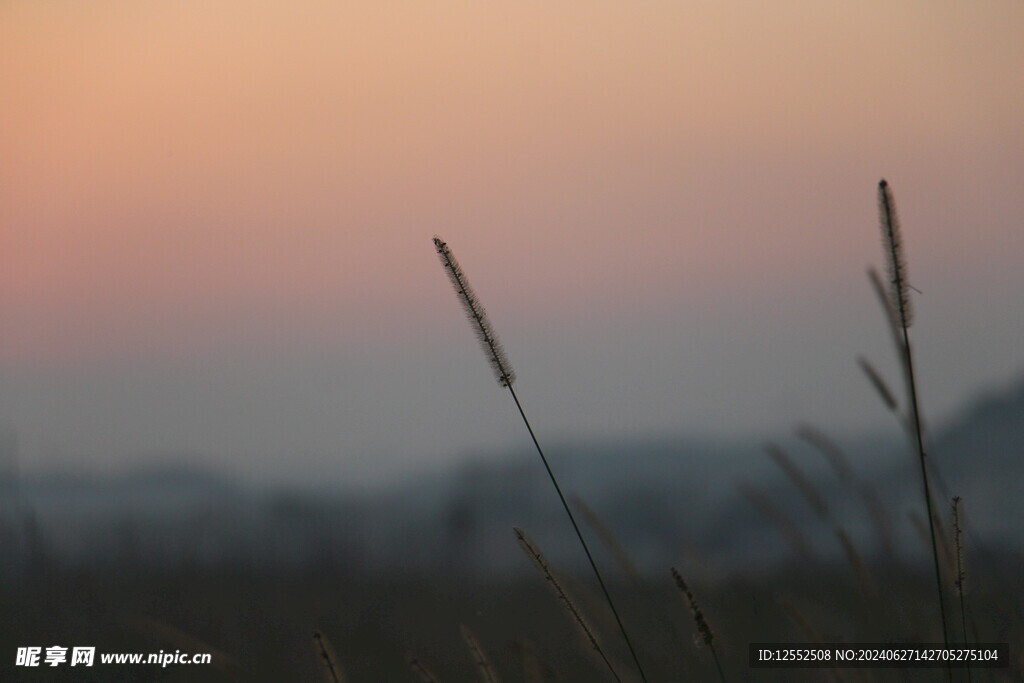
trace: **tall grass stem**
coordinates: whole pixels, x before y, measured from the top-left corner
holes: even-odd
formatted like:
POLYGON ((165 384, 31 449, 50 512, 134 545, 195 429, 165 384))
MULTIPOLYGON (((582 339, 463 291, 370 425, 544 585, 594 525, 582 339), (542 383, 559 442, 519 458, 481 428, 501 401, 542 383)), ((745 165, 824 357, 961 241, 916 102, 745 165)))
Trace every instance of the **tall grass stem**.
MULTIPOLYGON (((891 277, 891 300, 893 309, 896 313, 901 332, 904 368, 909 391, 910 417, 917 449, 928 521, 928 525, 932 549, 938 603, 944 643, 948 647, 949 640, 942 584, 938 547, 935 529, 935 517, 926 461, 912 352, 908 329, 912 321, 912 310, 907 290, 910 286, 906 281, 906 265, 893 197, 887 181, 883 179, 879 183, 878 189, 880 221, 889 263, 889 273, 891 277)), ((952 669, 947 669, 950 679, 952 669)))
MULTIPOLYGON (((954 531, 956 566, 956 576, 955 585, 958 591, 963 642, 967 644, 968 640, 964 591, 965 575, 963 558, 962 527, 962 506, 961 499, 958 495, 952 499, 952 514, 954 531)), ((967 668, 968 683, 972 683, 972 675, 969 662, 967 668)))
POLYGON ((628 633, 577 522, 527 417, 514 387, 515 375, 482 305, 470 286, 468 280, 448 246, 440 237, 434 236, 433 242, 442 264, 446 271, 492 366, 500 385, 508 389, 566 513, 619 628, 641 678, 646 683, 647 679, 637 653, 629 637, 628 633))

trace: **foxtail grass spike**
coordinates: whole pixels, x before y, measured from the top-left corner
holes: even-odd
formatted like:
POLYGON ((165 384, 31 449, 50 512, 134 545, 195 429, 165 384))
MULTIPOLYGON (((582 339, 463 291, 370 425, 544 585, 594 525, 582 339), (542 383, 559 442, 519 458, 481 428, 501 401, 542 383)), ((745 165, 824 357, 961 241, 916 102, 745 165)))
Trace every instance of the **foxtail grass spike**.
POLYGON ((421 683, 439 683, 439 679, 435 676, 431 670, 424 665, 413 653, 408 653, 406 658, 411 670, 416 674, 421 683))
POLYGON ((865 358, 862 356, 857 359, 858 364, 888 409, 893 412, 898 412, 898 404, 892 392, 883 378, 873 365, 865 358))
POLYGON ((314 645, 323 670, 325 680, 328 683, 342 683, 346 680, 337 662, 337 659, 329 642, 319 631, 313 633, 314 645))
POLYGON ((543 683, 548 680, 552 680, 555 672, 543 662, 535 646, 531 641, 524 639, 515 639, 512 644, 514 651, 518 654, 524 677, 524 683, 543 683))
POLYGON ((802 440, 810 445, 824 457, 842 481, 847 482, 855 480, 855 475, 847 457, 839 446, 821 430, 809 424, 800 424, 795 431, 796 435, 802 440))
POLYGON ((810 542, 799 528, 769 497, 756 487, 746 482, 741 482, 738 486, 740 491, 754 506, 762 514, 769 519, 784 536, 794 552, 806 563, 813 562, 814 556, 810 542))
POLYGON ((855 577, 863 597, 874 597, 876 592, 871 575, 850 535, 841 527, 836 527, 835 534, 842 547, 848 563, 855 577))
POLYGON ((512 528, 518 542, 526 555, 544 576, 549 586, 573 623, 579 630, 583 637, 599 656, 617 682, 622 680, 603 650, 592 629, 558 579, 537 547, 519 527, 512 528))
POLYGON ((464 625, 460 625, 461 634, 468 649, 483 683, 501 683, 499 679, 492 663, 473 632, 468 627, 464 625))
POLYGON ((893 197, 887 181, 883 179, 879 183, 878 190, 880 219, 883 237, 883 243, 887 257, 888 272, 890 279, 890 295, 893 309, 897 312, 901 325, 909 328, 913 321, 913 310, 908 292, 907 269, 899 223, 893 197))
MULTIPOLYGON (((907 291, 910 287, 906 280, 906 266, 892 192, 887 182, 883 178, 878 185, 879 210, 882 233, 891 282, 890 297, 897 317, 902 338, 902 363, 908 391, 908 400, 911 432, 915 442, 920 468, 934 568, 937 600, 944 645, 950 645, 936 531, 936 522, 923 440, 923 430, 914 369, 913 356, 908 329, 912 321, 912 312, 907 291)), ((952 669, 947 667, 947 679, 952 681, 952 669)))
POLYGON ((676 584, 677 588, 686 599, 688 605, 692 610, 695 623, 703 641, 709 647, 713 645, 715 637, 713 632, 687 583, 678 570, 673 567, 670 570, 676 584))
POLYGON ((812 508, 818 517, 824 519, 827 515, 827 504, 814 485, 803 473, 787 454, 776 444, 768 442, 765 447, 766 452, 769 456, 787 476, 812 508))
POLYGON ((704 643, 711 651, 717 671, 722 682, 725 683, 725 676, 714 645, 715 635, 688 585, 678 570, 673 566, 670 570, 679 591, 685 598, 692 612, 696 627, 704 643))
POLYGON ((818 429, 806 424, 798 427, 796 431, 797 436, 810 445, 826 459, 835 471, 840 480, 851 484, 861 498, 877 532, 879 542, 885 555, 891 556, 894 548, 890 521, 880 502, 878 495, 873 487, 859 480, 855 475, 847 457, 838 444, 818 429))
POLYGON ((955 542, 955 552, 957 567, 955 585, 962 596, 964 586, 965 574, 963 567, 963 554, 962 537, 961 514, 961 497, 957 496, 952 499, 952 508, 955 542))
POLYGON ((585 521, 604 544, 609 552, 628 576, 635 581, 639 581, 641 577, 640 572, 616 537, 596 513, 581 497, 573 495, 570 499, 572 504, 582 516, 585 521))
POLYGON ((876 268, 870 266, 867 270, 868 279, 882 307, 898 353, 902 355, 902 345, 903 341, 900 332, 900 324, 889 293, 876 268))
POLYGON ((499 383, 504 387, 511 387, 516 378, 506 354, 491 325, 484 308, 477 298, 459 264, 445 242, 435 235, 433 241, 441 262, 455 289, 458 297, 482 345, 499 383))
POLYGON ((799 629, 805 639, 812 643, 819 644, 824 642, 822 637, 818 631, 813 627, 808 619, 786 598, 781 598, 779 601, 780 606, 784 609, 789 617, 799 629))
POLYGON ((618 626, 642 681, 646 683, 647 679, 637 653, 591 552, 566 498, 533 430, 513 385, 515 376, 482 306, 468 285, 468 281, 444 240, 436 236, 433 240, 436 250, 478 337, 481 341, 501 385, 508 389, 527 430, 584 552, 595 577, 618 626))

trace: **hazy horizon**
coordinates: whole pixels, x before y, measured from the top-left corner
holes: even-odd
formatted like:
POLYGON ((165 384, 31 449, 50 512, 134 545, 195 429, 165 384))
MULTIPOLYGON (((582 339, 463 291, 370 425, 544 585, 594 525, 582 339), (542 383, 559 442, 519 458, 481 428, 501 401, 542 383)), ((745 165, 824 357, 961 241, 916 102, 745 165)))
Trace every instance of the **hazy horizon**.
POLYGON ((8 1, 0 12, 0 260, 0 428, 16 432, 25 469, 122 467, 144 452, 202 454, 213 467, 253 474, 290 471, 370 482, 481 450, 497 453, 525 442, 511 402, 493 379, 429 243, 435 232, 447 240, 483 301, 519 375, 518 389, 541 437, 557 440, 673 434, 733 438, 773 434, 805 421, 842 435, 887 428, 892 422, 854 362, 864 353, 896 384, 896 361, 864 269, 882 264, 874 187, 883 176, 892 184, 903 228, 918 312, 913 334, 926 416, 939 425, 973 396, 1024 377, 1024 269, 1024 86, 1024 7, 995 2, 828 5, 799 0, 763 7, 745 3, 565 3, 382 5, 265 2, 90 5, 8 1))

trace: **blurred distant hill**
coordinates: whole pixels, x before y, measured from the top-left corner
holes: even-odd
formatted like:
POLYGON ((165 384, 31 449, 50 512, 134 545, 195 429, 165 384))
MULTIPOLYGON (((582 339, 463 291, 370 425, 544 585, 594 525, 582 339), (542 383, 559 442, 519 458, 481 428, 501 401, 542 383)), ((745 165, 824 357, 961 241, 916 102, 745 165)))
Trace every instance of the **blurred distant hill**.
MULTIPOLYGON (((68 475, 30 476, 4 486, 0 541, 27 562, 41 560, 86 566, 106 566, 138 562, 171 565, 238 563, 277 569, 315 565, 359 571, 519 572, 527 565, 511 535, 512 524, 524 528, 557 566, 579 563, 579 553, 539 459, 525 448, 502 457, 468 458, 460 466, 374 493, 331 493, 254 487, 234 478, 175 463, 102 479, 68 475)), ((806 553, 824 561, 840 559, 839 534, 847 534, 865 556, 892 551, 900 561, 919 562, 929 557, 912 519, 923 511, 916 465, 901 434, 832 443, 793 435, 775 444, 813 489, 811 497, 765 453, 764 443, 730 443, 667 438, 550 444, 547 450, 564 488, 589 506, 642 570, 661 570, 670 563, 724 571, 757 571, 806 553)), ((946 513, 951 496, 963 496, 970 542, 987 550, 1019 552, 1024 545, 1024 506, 1020 483, 1024 478, 1024 385, 1023 379, 1004 390, 983 396, 929 435, 928 451, 935 467, 938 508, 946 513)))

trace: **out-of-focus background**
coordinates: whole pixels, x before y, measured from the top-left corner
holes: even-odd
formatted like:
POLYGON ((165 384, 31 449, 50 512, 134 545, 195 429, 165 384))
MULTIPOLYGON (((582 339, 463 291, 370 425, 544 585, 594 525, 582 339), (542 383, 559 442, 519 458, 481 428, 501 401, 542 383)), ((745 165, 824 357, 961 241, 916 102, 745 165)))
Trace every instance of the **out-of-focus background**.
MULTIPOLYGON (((357 671, 383 671, 434 628, 457 634, 459 621, 505 622, 496 604, 529 569, 508 528, 519 523, 568 571, 581 559, 510 399, 492 378, 429 242, 434 233, 446 238, 487 307, 519 377, 517 388, 564 485, 580 499, 614 532, 641 574, 663 580, 669 563, 684 566, 740 625, 779 603, 774 577, 791 565, 832 567, 845 590, 851 551, 916 577, 930 557, 916 530, 923 508, 905 437, 855 362, 863 354, 899 390, 900 368, 865 269, 882 263, 874 188, 882 176, 892 184, 902 221, 916 308, 912 337, 942 512, 954 494, 966 501, 970 563, 992 571, 987 589, 1021 593, 1021 455, 1024 432, 1024 192, 1024 8, 1013 3, 617 2, 507 3, 9 1, 0 5, 0 470, 6 606, 20 617, 5 625, 4 647, 101 622, 111 644, 163 642, 168 632, 212 642, 237 660, 260 656, 271 680, 316 666, 291 650, 318 622, 357 671), (458 609, 446 590, 480 584, 458 609), (14 595, 56 595, 68 590, 64 607, 14 595), (410 628, 396 604, 424 606, 410 628), (764 453, 769 441, 787 453, 783 468, 764 453), (807 500, 802 475, 826 503, 807 500), (355 643, 388 655, 360 657, 355 643)), ((975 625, 989 640, 1002 633, 980 606, 975 625)), ((508 661, 528 661, 520 642, 508 661)), ((680 607, 676 628, 693 630, 680 607)))

